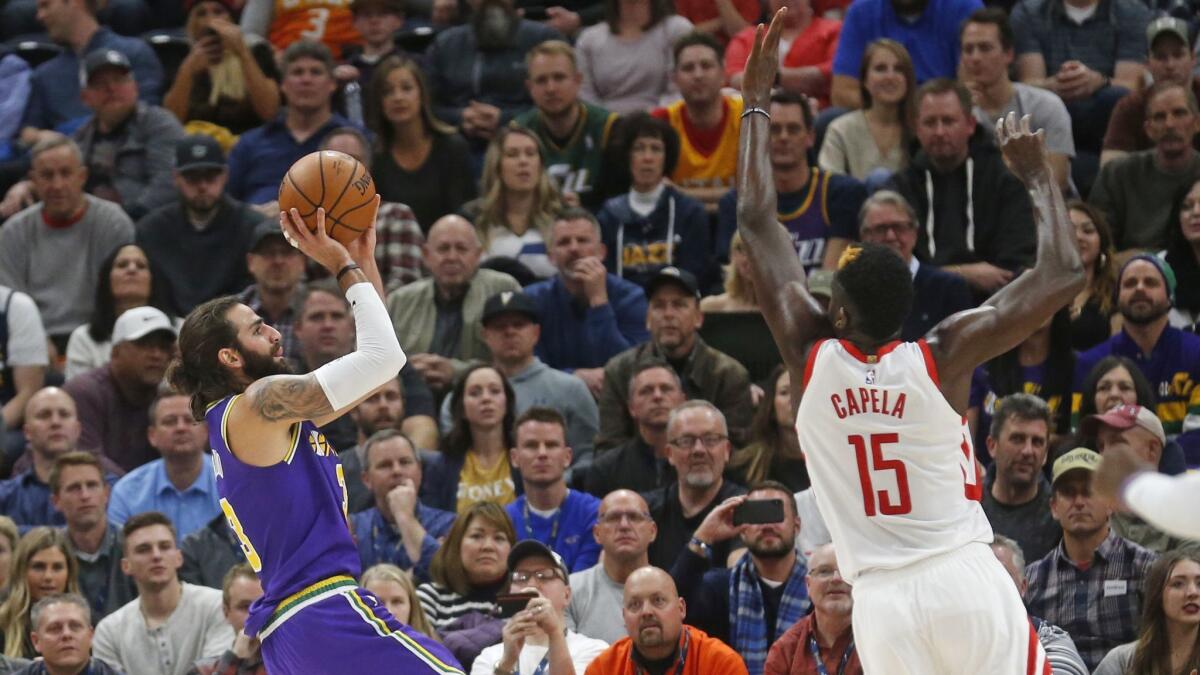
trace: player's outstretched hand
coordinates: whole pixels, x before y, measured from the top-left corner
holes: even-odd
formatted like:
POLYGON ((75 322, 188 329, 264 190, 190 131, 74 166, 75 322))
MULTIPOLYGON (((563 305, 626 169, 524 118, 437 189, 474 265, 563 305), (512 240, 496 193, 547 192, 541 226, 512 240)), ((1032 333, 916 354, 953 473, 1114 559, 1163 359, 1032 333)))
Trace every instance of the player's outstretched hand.
POLYGON ((1030 116, 1026 115, 1018 120, 1015 114, 1010 112, 1007 116, 998 120, 996 126, 996 144, 1001 150, 1003 158, 1010 171, 1028 185, 1037 178, 1052 175, 1044 142, 1044 130, 1040 129, 1035 132, 1030 129, 1030 116))
POLYGON ((294 208, 287 212, 280 212, 280 223, 283 234, 290 243, 334 275, 353 260, 346 247, 328 235, 325 229, 325 210, 319 207, 316 212, 316 230, 309 230, 298 210, 294 208))
POLYGON ((747 108, 765 108, 769 103, 771 91, 774 86, 779 67, 779 45, 782 26, 782 18, 787 11, 787 7, 783 7, 773 16, 769 29, 760 23, 757 27, 754 42, 744 70, 742 92, 747 108))

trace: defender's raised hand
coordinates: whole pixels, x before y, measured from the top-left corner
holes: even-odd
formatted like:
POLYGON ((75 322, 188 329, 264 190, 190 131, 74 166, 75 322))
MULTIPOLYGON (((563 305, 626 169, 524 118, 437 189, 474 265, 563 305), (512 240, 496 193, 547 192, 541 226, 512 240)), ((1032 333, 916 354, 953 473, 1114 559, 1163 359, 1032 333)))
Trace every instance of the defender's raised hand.
POLYGON ((1007 116, 998 120, 996 126, 996 144, 1001 150, 1004 161, 1012 173, 1028 185, 1035 179, 1052 172, 1045 147, 1044 138, 1044 130, 1030 131, 1030 116, 1026 115, 1018 121, 1015 113, 1010 112, 1007 116))
POLYGON ((769 29, 760 23, 757 28, 753 45, 744 72, 742 90, 747 108, 764 108, 768 105, 779 67, 779 45, 782 26, 782 18, 788 9, 784 6, 773 16, 769 29))

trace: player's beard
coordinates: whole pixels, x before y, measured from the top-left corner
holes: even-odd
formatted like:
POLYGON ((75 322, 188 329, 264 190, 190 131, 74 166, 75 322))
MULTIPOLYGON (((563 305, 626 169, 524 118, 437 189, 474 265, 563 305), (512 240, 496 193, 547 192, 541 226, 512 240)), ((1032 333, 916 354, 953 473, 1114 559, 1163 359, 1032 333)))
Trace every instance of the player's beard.
POLYGON ((259 354, 248 350, 239 350, 243 360, 243 373, 253 381, 273 375, 289 375, 295 372, 288 362, 272 356, 259 354))

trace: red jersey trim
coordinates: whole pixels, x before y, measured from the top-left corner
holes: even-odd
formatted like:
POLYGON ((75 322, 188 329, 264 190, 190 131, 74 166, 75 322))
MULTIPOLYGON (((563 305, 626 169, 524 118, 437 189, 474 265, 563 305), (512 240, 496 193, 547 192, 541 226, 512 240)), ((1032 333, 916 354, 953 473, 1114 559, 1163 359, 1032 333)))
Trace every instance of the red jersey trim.
POLYGON ((916 341, 921 350, 926 366, 928 372, 934 384, 940 388, 940 380, 935 361, 926 340, 923 338, 916 341))
POLYGON ((898 347, 901 343, 899 340, 890 342, 884 345, 873 355, 866 355, 848 340, 843 339, 838 341, 851 356, 863 363, 870 364, 876 363, 883 357, 898 347))
POLYGON ((828 339, 820 339, 814 343, 810 350, 807 358, 803 375, 802 388, 806 389, 813 373, 817 356, 820 348, 828 339))

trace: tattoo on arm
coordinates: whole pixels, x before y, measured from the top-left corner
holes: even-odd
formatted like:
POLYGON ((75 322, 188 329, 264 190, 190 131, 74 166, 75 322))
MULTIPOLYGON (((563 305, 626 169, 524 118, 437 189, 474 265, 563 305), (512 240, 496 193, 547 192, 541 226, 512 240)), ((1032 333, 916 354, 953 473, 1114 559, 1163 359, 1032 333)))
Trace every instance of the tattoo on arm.
POLYGON ((247 397, 255 411, 264 419, 271 422, 312 419, 331 414, 333 410, 324 391, 313 374, 299 376, 291 375, 273 376, 260 381, 251 387, 247 397))

